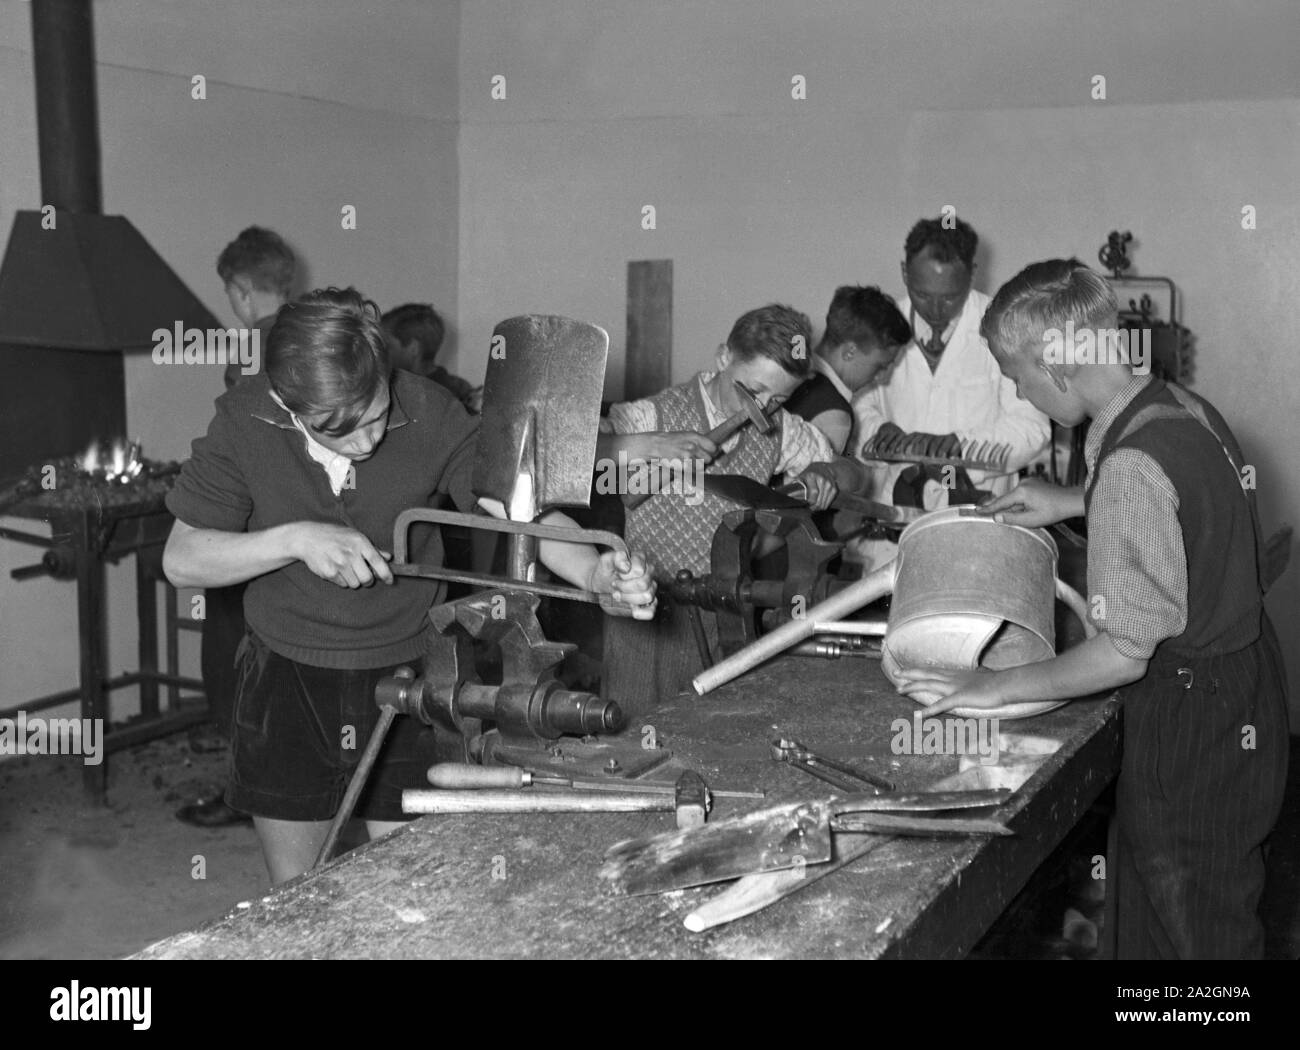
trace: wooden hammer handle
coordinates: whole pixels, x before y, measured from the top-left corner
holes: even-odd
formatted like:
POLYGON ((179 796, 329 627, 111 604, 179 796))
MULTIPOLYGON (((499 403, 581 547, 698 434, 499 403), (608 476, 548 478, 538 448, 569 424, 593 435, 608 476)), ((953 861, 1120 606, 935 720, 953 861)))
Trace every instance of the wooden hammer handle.
MULTIPOLYGON (((710 441, 719 446, 748 423, 753 422, 750 416, 745 410, 732 415, 705 435, 710 441)), ((625 506, 628 511, 636 509, 652 497, 655 492, 638 494, 628 498, 625 502, 625 506)))
POLYGON ((747 424, 752 422, 751 416, 744 410, 729 417, 705 435, 710 441, 719 446, 747 424))
POLYGON ((630 793, 625 795, 609 793, 478 790, 445 790, 407 789, 402 792, 402 810, 408 814, 528 813, 657 812, 673 812, 677 806, 672 795, 630 793))
POLYGON ((480 790, 493 788, 516 789, 530 786, 532 781, 531 775, 520 768, 507 766, 480 766, 463 763, 439 763, 429 767, 427 778, 433 787, 446 790, 453 789, 469 789, 480 790))

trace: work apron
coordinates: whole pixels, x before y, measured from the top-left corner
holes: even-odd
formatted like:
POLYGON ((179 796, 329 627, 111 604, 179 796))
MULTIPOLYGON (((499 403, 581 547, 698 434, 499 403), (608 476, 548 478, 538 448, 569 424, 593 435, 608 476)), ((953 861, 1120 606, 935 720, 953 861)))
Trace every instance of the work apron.
POLYGON ((1119 959, 1238 959, 1263 957, 1264 931, 1257 912, 1265 881, 1263 843, 1280 814, 1286 778, 1289 743, 1284 669, 1278 639, 1265 612, 1258 640, 1238 652, 1210 658, 1156 652, 1143 680, 1123 690, 1124 745, 1121 774, 1117 784, 1118 862, 1116 953, 1119 959))

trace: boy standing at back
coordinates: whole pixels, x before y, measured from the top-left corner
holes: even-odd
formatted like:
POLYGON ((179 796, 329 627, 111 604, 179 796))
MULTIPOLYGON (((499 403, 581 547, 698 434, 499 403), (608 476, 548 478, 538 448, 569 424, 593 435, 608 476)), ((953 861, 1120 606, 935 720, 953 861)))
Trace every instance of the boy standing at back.
POLYGON ((836 454, 843 455, 849 444, 854 421, 852 402, 854 395, 868 387, 892 366, 899 352, 912 339, 912 329, 892 298, 875 287, 842 286, 835 292, 827 314, 825 331, 812 360, 813 374, 785 404, 786 410, 810 422, 826 436, 836 454))
POLYGON ((1079 364, 1061 335, 1093 333, 1098 341, 1117 330, 1117 303, 1107 281, 1076 261, 1055 260, 1029 266, 997 292, 981 328, 1002 370, 1023 397, 1067 427, 1092 419, 1085 449, 1088 479, 1082 491, 1028 481, 981 509, 1000 521, 1035 527, 1087 513, 1089 607, 1098 635, 1050 660, 998 672, 913 672, 903 693, 945 697, 926 711, 932 716, 957 706, 989 707, 1015 701, 1071 698, 1118 688, 1123 702, 1124 742, 1117 797, 1119 841, 1117 954, 1122 958, 1259 958, 1264 934, 1256 912, 1264 885, 1263 843, 1280 813, 1287 766, 1286 682, 1278 642, 1263 604, 1258 565, 1259 538, 1253 492, 1242 487, 1244 459, 1235 437, 1214 407, 1189 391, 1136 371, 1118 354, 1079 364))
POLYGON ((409 303, 388 310, 382 317, 383 328, 390 339, 390 356, 393 368, 402 368, 428 378, 451 391, 468 411, 477 414, 482 409, 483 386, 475 387, 463 379, 450 373, 435 361, 444 339, 445 325, 441 317, 431 304, 409 303))
MULTIPOLYGON (((289 300, 296 275, 296 257, 283 239, 272 230, 251 225, 225 246, 215 265, 232 309, 242 329, 257 329, 262 351, 279 309, 289 300)), ((244 583, 205 588, 205 612, 201 644, 201 672, 211 717, 219 743, 225 743, 229 737, 236 687, 235 654, 245 632, 243 611, 244 583)), ((221 792, 182 807, 175 816, 183 822, 199 827, 216 828, 252 822, 249 816, 229 806, 221 792)), ((227 391, 244 376, 239 361, 231 361, 223 372, 227 391)))
MULTIPOLYGON (((296 274, 296 258, 286 242, 275 231, 251 225, 224 248, 217 261, 217 269, 232 308, 243 328, 259 329, 263 351, 267 336, 279 310, 291 297, 296 274)), ((227 389, 233 386, 242 374, 239 363, 232 363, 226 368, 225 379, 227 389)))

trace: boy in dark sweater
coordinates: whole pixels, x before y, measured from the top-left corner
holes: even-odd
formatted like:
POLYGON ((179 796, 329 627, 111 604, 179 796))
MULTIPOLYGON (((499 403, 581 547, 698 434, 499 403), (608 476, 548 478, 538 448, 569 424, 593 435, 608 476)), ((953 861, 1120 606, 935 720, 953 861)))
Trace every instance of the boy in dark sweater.
POLYGON ((786 411, 805 419, 824 433, 836 455, 842 455, 848 447, 854 420, 852 401, 855 394, 880 379, 912 336, 911 328, 892 298, 875 287, 843 286, 836 290, 827 313, 825 330, 812 359, 812 374, 785 404, 786 411))
MULTIPOLYGON (((353 289, 312 292, 282 309, 267 341, 264 374, 245 378, 221 398, 206 436, 198 440, 166 502, 177 519, 164 554, 164 569, 174 585, 212 587, 248 581, 244 604, 248 631, 240 647, 228 801, 252 814, 272 879, 281 883, 310 868, 377 717, 373 685, 402 665, 417 665, 424 654, 428 607, 440 601, 445 584, 392 576, 386 551, 397 514, 443 493, 468 513, 477 502, 470 488, 478 424, 443 387, 399 369, 391 372, 377 308, 353 289)), ((587 545, 542 541, 538 558, 567 581, 601 594, 607 611, 630 615, 653 615, 654 585, 642 556, 599 555, 587 545)), ((399 825, 401 789, 421 785, 434 758, 432 735, 411 718, 396 723, 356 809, 374 837, 399 825)), ((411 559, 437 563, 441 556, 437 531, 429 531, 411 559)))
POLYGON ((990 707, 1016 701, 1072 698, 1118 688, 1124 705, 1124 752, 1118 786, 1118 955, 1122 958, 1250 958, 1262 955, 1263 930, 1256 911, 1265 881, 1261 846, 1280 813, 1287 763, 1286 684, 1277 639, 1263 604, 1258 566, 1259 538, 1253 490, 1239 444, 1217 410, 1196 395, 1131 368, 1129 349, 1116 338, 1118 305, 1108 283, 1076 260, 1033 264, 1001 288, 984 317, 981 332, 1018 394, 1067 427, 1092 419, 1085 452, 1089 480, 1081 491, 1028 481, 981 509, 1001 521, 1035 527, 1086 513, 1088 524, 1088 593, 1096 636, 1051 660, 997 672, 913 672, 902 691, 921 698, 944 697, 926 711, 934 715, 958 706, 990 707))

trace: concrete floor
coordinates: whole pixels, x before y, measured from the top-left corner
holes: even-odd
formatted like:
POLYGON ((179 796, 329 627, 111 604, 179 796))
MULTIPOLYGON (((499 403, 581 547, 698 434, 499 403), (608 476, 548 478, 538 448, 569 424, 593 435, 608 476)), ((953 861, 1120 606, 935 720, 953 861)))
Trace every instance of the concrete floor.
POLYGON ((124 956, 167 934, 183 930, 225 913, 237 902, 267 893, 269 882, 252 826, 215 830, 192 829, 173 818, 173 811, 223 780, 226 754, 193 754, 184 733, 109 756, 109 806, 91 806, 83 796, 80 763, 73 758, 28 756, 0 763, 0 958, 99 958, 124 956))
MULTIPOLYGON (((224 778, 225 754, 194 753, 183 733, 110 757, 109 806, 92 808, 83 798, 80 766, 75 759, 50 757, 14 759, 0 763, 0 959, 66 959, 119 957, 225 913, 238 902, 265 896, 270 886, 252 827, 209 830, 191 828, 173 819, 175 808, 207 792, 224 778)), ((1087 923, 1099 915, 1100 903, 1079 877, 1081 859, 1096 851, 1096 829, 1085 828, 1048 862, 977 950, 978 958, 1092 959, 1087 923)), ((1300 738, 1294 738, 1286 811, 1274 837, 1264 909, 1271 958, 1300 958, 1300 738)))

